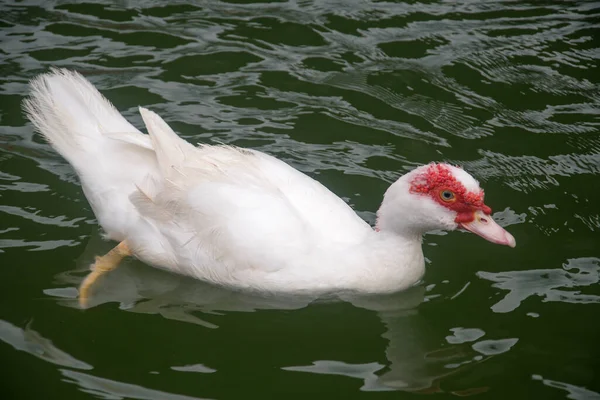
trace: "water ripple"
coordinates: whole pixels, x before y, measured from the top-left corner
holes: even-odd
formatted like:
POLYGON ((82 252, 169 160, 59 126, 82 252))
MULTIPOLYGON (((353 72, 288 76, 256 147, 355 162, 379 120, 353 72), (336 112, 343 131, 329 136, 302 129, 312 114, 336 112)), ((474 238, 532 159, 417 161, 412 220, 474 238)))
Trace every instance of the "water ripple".
POLYGON ((477 273, 478 277, 494 282, 493 286, 502 289, 510 291, 505 297, 491 307, 494 312, 501 313, 511 312, 518 308, 525 299, 535 295, 542 297, 544 301, 549 301, 584 304, 589 303, 600 303, 600 296, 566 289, 576 288, 594 285, 600 281, 600 258, 579 258, 570 260, 560 269, 547 269, 516 271, 507 271, 496 273, 481 271, 477 273))
MULTIPOLYGON (((22 115, 21 104, 29 79, 53 66, 77 69, 95 84, 136 127, 144 128, 137 107, 146 106, 160 113, 179 135, 194 143, 228 143, 262 150, 317 178, 372 221, 387 185, 412 167, 438 159, 460 164, 484 184, 489 202, 503 210, 494 214, 502 226, 510 226, 520 244, 512 253, 490 258, 486 250, 471 248, 470 257, 480 265, 479 284, 468 267, 428 268, 424 281, 430 288, 450 274, 458 292, 450 297, 430 293, 415 312, 414 326, 398 319, 395 334, 387 332, 389 365, 382 364, 380 353, 346 353, 339 357, 314 351, 300 359, 281 360, 274 370, 286 369, 357 378, 365 391, 397 388, 441 392, 440 382, 467 366, 503 365, 481 362, 508 350, 510 358, 536 347, 527 334, 546 336, 544 329, 518 334, 521 323, 512 312, 536 299, 569 308, 573 319, 560 315, 565 326, 578 326, 583 303, 598 304, 599 259, 595 257, 600 221, 597 181, 600 171, 600 94, 598 33, 600 9, 595 2, 433 1, 388 2, 310 0, 249 2, 201 0, 190 4, 144 0, 136 2, 78 2, 27 0, 0 4, 0 221, 0 251, 6 259, 3 279, 33 287, 71 307, 76 307, 77 285, 95 255, 106 251, 110 244, 90 248, 73 272, 68 260, 78 257, 93 220, 72 168, 35 133, 22 115), (30 257, 39 265, 40 252, 60 248, 66 259, 55 265, 58 278, 52 283, 16 267, 30 257), (513 268, 531 259, 538 263, 552 245, 553 259, 567 260, 562 268, 513 268), (431 331, 418 326, 429 319, 444 327, 432 347, 419 345, 431 331), (494 297, 498 289, 502 297, 482 312, 473 305, 494 297), (502 330, 493 332, 496 318, 503 318, 502 330), (426 309, 427 319, 416 318, 426 309)), ((97 289, 95 318, 113 318, 109 302, 134 313, 124 321, 161 315, 180 329, 202 326, 225 333, 237 316, 211 313, 210 300, 221 299, 229 311, 228 296, 135 263, 110 273, 97 289)), ((105 398, 192 398, 63 368, 62 377, 85 392, 105 398)), ((175 360, 164 368, 179 379, 192 375, 173 371, 214 372, 204 365, 218 366, 218 373, 196 377, 238 376, 227 365, 207 360, 175 360)), ((426 251, 431 264, 443 263, 452 250, 448 243, 462 235, 428 236, 426 251)), ((39 348, 23 342, 32 332, 9 325, 4 327, 12 347, 35 353, 39 348)), ((40 341, 50 362, 72 368, 88 366, 57 350, 40 341)), ((573 399, 596 395, 585 388, 533 375, 548 386, 564 389, 573 399)), ((19 290, 10 293, 10 313, 48 312, 29 305, 19 290)), ((534 372, 550 377, 545 362, 532 357, 518 367, 529 377, 534 372)), ((245 311, 274 308, 269 299, 244 299, 235 304, 245 311)), ((559 345, 552 349, 557 364, 568 364, 570 353, 559 345)), ((479 387, 452 392, 457 395, 477 394, 489 389, 486 382, 479 387)), ((526 314, 542 318, 526 320, 540 325, 554 310, 526 314)), ((306 308, 293 300, 282 309, 306 308)), ((479 383, 491 374, 471 374, 479 383)), ((57 322, 67 320, 55 309, 57 322)), ((217 345, 230 348, 226 338, 217 345)), ((280 377, 265 375, 274 383, 280 377)))

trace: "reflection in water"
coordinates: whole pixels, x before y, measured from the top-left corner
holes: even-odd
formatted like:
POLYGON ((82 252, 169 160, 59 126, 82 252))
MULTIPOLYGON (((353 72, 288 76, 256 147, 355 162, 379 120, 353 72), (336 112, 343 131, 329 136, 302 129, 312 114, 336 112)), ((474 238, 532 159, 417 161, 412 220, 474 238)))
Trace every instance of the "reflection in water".
MULTIPOLYGON (((370 303, 370 309, 376 310, 387 329, 383 335, 388 341, 386 354, 389 364, 387 369, 379 378, 377 383, 381 386, 403 390, 425 393, 443 392, 440 385, 443 378, 455 374, 486 360, 492 356, 506 352, 516 343, 518 339, 485 340, 477 341, 486 333, 479 329, 471 329, 453 328, 454 335, 445 338, 449 346, 441 345, 441 338, 434 337, 424 334, 431 331, 428 321, 413 310, 385 307, 383 303, 370 303)), ((466 388, 452 393, 465 395, 479 393, 488 389, 484 388, 466 388)), ((416 296, 416 290, 412 293, 406 292, 407 296, 416 296)))
POLYGON ((206 365, 200 364, 192 364, 194 365, 176 366, 171 367, 172 370, 183 372, 208 373, 212 373, 216 372, 216 370, 205 366, 206 365))
POLYGON ((88 374, 65 369, 60 369, 61 373, 68 379, 64 381, 78 385, 84 392, 106 399, 113 399, 117 400, 126 399, 153 400, 201 400, 200 398, 181 395, 146 388, 141 386, 98 377, 88 374))
POLYGON ((311 366, 299 366, 283 367, 282 369, 289 371, 306 372, 317 374, 334 375, 338 375, 361 379, 364 383, 360 390, 369 391, 394 390, 394 388, 382 385, 378 382, 379 378, 375 373, 386 367, 376 362, 365 364, 350 364, 338 361, 321 360, 313 362, 311 366))
POLYGON ((536 381, 540 381, 547 386, 564 390, 568 392, 567 398, 577 400, 600 400, 600 393, 595 392, 582 387, 577 386, 563 382, 558 381, 554 380, 546 379, 539 375, 532 375, 532 379, 536 381))
POLYGON ((468 329, 462 328, 454 328, 450 330, 453 332, 453 335, 446 337, 446 341, 452 344, 456 344, 474 341, 484 336, 486 334, 483 330, 475 328, 468 329))
MULTIPOLYGON (((385 352, 389 364, 383 365, 376 362, 361 364, 350 364, 333 360, 315 360, 311 366, 284 366, 283 370, 346 376, 363 380, 362 391, 401 390, 426 393, 442 391, 440 384, 442 379, 499 354, 509 351, 518 339, 480 340, 486 333, 480 329, 451 328, 451 336, 432 337, 426 333, 432 332, 428 321, 419 315, 417 307, 424 301, 425 287, 417 286, 403 292, 390 295, 359 295, 348 293, 339 293, 334 297, 325 299, 306 295, 300 296, 271 295, 239 292, 213 286, 197 280, 152 268, 131 260, 108 274, 96 285, 89 303, 90 307, 113 302, 119 303, 120 309, 130 312, 160 315, 168 319, 190 323, 213 329, 219 327, 215 323, 198 317, 199 312, 206 318, 229 311, 248 312, 259 310, 293 310, 303 308, 314 302, 346 301, 357 307, 376 312, 386 329, 383 336, 388 342, 385 352)), ((77 272, 62 274, 57 277, 60 283, 77 286, 80 282, 94 254, 101 254, 109 245, 96 234, 90 240, 79 262, 81 266, 77 272)), ((63 305, 79 308, 75 286, 44 290, 46 294, 59 298, 63 305)), ((210 373, 217 371, 201 364, 173 366, 174 371, 210 373)), ((488 388, 471 388, 453 393, 464 395, 478 393, 488 388)))
POLYGON ((24 351, 43 360, 60 366, 86 370, 91 370, 93 367, 85 362, 78 360, 70 355, 54 346, 51 340, 47 339, 37 332, 31 329, 31 322, 23 329, 19 328, 4 320, 0 320, 0 339, 13 347, 17 350, 24 351))
POLYGON ((5 251, 1 249, 15 248, 17 247, 26 248, 32 251, 43 251, 52 250, 64 246, 75 246, 79 244, 77 241, 71 240, 59 240, 37 241, 31 241, 20 239, 0 239, 0 254, 5 251))
POLYGON ((600 281, 600 258, 578 258, 569 260, 561 269, 547 269, 516 271, 510 271, 495 273, 481 271, 476 274, 480 277, 495 282, 492 286, 510 291, 505 297, 491 307, 494 312, 503 313, 514 311, 526 299, 531 296, 536 295, 543 297, 545 301, 557 301, 569 303, 600 303, 600 295, 583 294, 578 291, 561 290, 557 288, 570 288, 593 285, 600 281))
MULTIPOLYGON (((31 321, 23 330, 4 320, 0 320, 0 339, 17 350, 24 351, 47 362, 64 367, 81 370, 90 370, 94 368, 90 365, 77 359, 53 345, 52 341, 31 329, 31 321)), ((97 377, 89 374, 62 368, 61 373, 67 378, 66 382, 75 383, 85 392, 107 399, 117 399, 164 400, 198 400, 198 398, 173 394, 145 388, 140 386, 97 377)), ((187 366, 185 367, 174 367, 173 369, 182 371, 208 372, 215 372, 207 367, 202 371, 195 366, 187 366)))
MULTIPOLYGON (((382 335, 389 341, 385 352, 388 360, 387 367, 375 362, 364 364, 351 364, 330 360, 315 360, 312 365, 283 367, 284 370, 319 374, 338 375, 361 379, 363 383, 361 390, 368 391, 403 390, 422 394, 444 392, 440 385, 445 377, 464 371, 464 369, 486 360, 491 356, 507 352, 519 340, 511 339, 476 341, 479 336, 464 341, 475 341, 472 345, 460 346, 449 340, 452 346, 441 348, 439 343, 425 338, 423 320, 416 315, 404 315, 388 310, 378 313, 388 330, 382 335)), ((453 391, 451 393, 463 396, 475 394, 487 391, 487 386, 453 391)))

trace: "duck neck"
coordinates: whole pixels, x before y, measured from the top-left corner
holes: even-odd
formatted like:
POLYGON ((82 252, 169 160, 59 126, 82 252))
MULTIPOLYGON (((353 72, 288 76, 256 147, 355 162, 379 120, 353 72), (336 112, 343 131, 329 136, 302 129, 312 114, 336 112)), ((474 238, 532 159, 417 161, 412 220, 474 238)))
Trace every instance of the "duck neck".
POLYGON ((381 205, 377 213, 377 217, 376 230, 382 233, 391 233, 407 241, 420 242, 422 237, 428 230, 439 229, 436 219, 431 217, 432 213, 432 207, 438 207, 428 199, 420 196, 416 196, 410 192, 410 179, 411 173, 403 176, 390 186, 386 192, 381 205))
MULTIPOLYGON (((421 246, 422 240, 420 235, 403 234, 387 231, 373 232, 365 242, 360 245, 361 249, 356 248, 347 255, 353 254, 352 259, 348 259, 346 266, 351 265, 355 273, 346 275, 354 281, 347 286, 356 288, 361 291, 377 293, 392 292, 404 290, 410 287, 419 281, 423 275, 425 265, 421 246)), ((349 273, 346 268, 345 274, 349 273)))

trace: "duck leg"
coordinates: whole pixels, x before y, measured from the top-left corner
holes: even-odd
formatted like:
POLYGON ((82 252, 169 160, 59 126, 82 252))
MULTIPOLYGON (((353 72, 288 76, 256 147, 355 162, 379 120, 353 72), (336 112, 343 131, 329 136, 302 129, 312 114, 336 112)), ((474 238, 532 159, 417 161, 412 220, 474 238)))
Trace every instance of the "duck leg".
POLYGON ((79 303, 82 308, 87 307, 90 289, 94 283, 98 278, 106 273, 116 269, 123 258, 132 255, 132 254, 124 240, 103 256, 97 256, 95 262, 92 266, 92 270, 84 279, 79 288, 79 303))

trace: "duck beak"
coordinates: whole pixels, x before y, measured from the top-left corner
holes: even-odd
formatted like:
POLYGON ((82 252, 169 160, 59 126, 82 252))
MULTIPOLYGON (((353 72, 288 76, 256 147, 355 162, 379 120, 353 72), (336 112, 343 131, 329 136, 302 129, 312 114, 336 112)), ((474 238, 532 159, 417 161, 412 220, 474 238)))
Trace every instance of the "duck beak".
POLYGON ((469 222, 460 222, 459 226, 493 243, 510 246, 512 248, 516 247, 516 242, 513 236, 494 221, 490 215, 486 215, 483 211, 478 210, 473 212, 474 219, 469 222))

